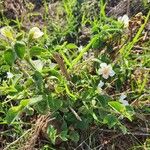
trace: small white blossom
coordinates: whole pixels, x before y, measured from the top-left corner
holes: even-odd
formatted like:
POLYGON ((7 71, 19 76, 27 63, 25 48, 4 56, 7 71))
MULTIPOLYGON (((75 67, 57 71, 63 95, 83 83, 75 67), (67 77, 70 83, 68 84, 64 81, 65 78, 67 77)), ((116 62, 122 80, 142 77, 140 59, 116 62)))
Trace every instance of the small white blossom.
POLYGON ((79 45, 78 51, 81 52, 83 48, 82 44, 80 47, 79 45))
POLYGON ((115 75, 115 73, 112 69, 112 66, 110 64, 108 65, 105 63, 101 63, 100 66, 101 67, 98 71, 98 73, 100 76, 101 74, 104 79, 108 79, 109 76, 111 76, 111 77, 115 75))
POLYGON ((120 101, 124 106, 128 106, 129 104, 127 100, 123 100, 121 101, 120 99, 120 101))
POLYGON ((124 99, 127 97, 124 93, 122 93, 119 99, 119 103, 120 101, 124 106, 128 106, 129 104, 127 100, 124 99))
POLYGON ((40 60, 33 60, 33 63, 35 67, 38 71, 42 71, 44 65, 42 61, 40 60))
POLYGON ((42 37, 44 33, 37 27, 33 27, 31 30, 30 28, 29 35, 32 39, 36 39, 41 37, 41 35, 42 37))
POLYGON ((97 90, 100 94, 102 91, 102 87, 104 86, 104 82, 102 82, 101 79, 97 87, 97 90))
POLYGON ((7 72, 7 78, 10 79, 14 77, 14 76, 11 72, 7 72))
POLYGON ((5 37, 10 39, 13 40, 14 39, 13 35, 14 37, 13 33, 13 29, 9 26, 5 26, 1 28, 0 29, 0 34, 5 37))
POLYGON ((104 86, 104 82, 102 82, 101 79, 98 85, 98 88, 102 88, 104 86))
POLYGON ((123 23, 125 28, 127 28, 129 24, 129 19, 128 15, 125 14, 125 15, 118 17, 118 21, 122 22, 123 23))
POLYGON ((123 100, 128 97, 123 93, 121 93, 120 98, 120 100, 123 100))

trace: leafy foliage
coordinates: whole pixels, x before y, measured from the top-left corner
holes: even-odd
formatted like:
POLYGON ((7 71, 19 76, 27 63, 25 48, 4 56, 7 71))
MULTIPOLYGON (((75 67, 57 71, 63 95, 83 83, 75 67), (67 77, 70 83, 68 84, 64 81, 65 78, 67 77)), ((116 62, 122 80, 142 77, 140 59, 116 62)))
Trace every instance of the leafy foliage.
MULTIPOLYGON (((149 72, 144 71, 144 79, 134 76, 136 59, 132 59, 131 53, 134 46, 140 40, 140 36, 148 20, 150 13, 145 17, 145 21, 139 29, 134 37, 129 40, 121 34, 128 30, 124 29, 123 23, 111 18, 106 17, 105 10, 106 5, 100 0, 100 10, 99 15, 92 18, 86 18, 84 13, 77 17, 75 14, 79 8, 78 2, 74 0, 71 2, 67 0, 63 0, 63 10, 66 15, 66 26, 63 28, 54 22, 42 32, 38 27, 34 27, 22 35, 23 31, 18 31, 15 27, 14 29, 7 25, 1 29, 0 60, 0 75, 2 76, 0 88, 0 94, 1 98, 0 105, 0 111, 2 114, 2 124, 12 125, 17 128, 16 122, 21 123, 23 119, 22 115, 27 116, 42 114, 47 114, 50 112, 55 119, 60 121, 62 126, 58 129, 52 125, 48 125, 47 132, 48 137, 54 146, 58 139, 64 141, 72 140, 77 143, 80 138, 80 130, 87 129, 95 125, 101 126, 106 125, 110 128, 118 128, 124 133, 129 132, 123 120, 133 121, 138 110, 133 104, 136 99, 140 100, 143 93, 149 95, 148 78, 149 72), (88 43, 81 45, 77 42, 78 36, 78 32, 83 26, 90 30, 90 35, 88 43), (113 47, 118 46, 119 48, 121 43, 121 48, 116 51, 113 47), (78 21, 82 18, 82 23, 78 25, 78 21), (122 98, 122 93, 127 96, 122 98), (51 27, 53 32, 49 31, 51 27)), ((149 58, 144 57, 141 67, 148 66, 149 58)), ((144 103, 145 111, 149 111, 149 108, 144 103)))

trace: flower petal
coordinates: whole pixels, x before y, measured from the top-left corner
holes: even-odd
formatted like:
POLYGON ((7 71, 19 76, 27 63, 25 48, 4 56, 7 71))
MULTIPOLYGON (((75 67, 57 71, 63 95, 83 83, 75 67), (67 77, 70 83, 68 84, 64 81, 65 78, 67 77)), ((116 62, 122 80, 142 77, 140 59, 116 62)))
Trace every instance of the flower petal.
POLYGON ((101 75, 102 73, 102 69, 100 69, 102 68, 98 69, 98 74, 101 75))
POLYGON ((7 78, 9 79, 13 78, 14 75, 10 72, 7 72, 7 78))
POLYGON ((102 68, 107 67, 107 64, 105 63, 101 63, 100 66, 102 68))
POLYGON ((34 60, 33 63, 35 66, 35 68, 39 71, 43 70, 42 69, 44 64, 43 63, 41 60, 34 60))
POLYGON ((129 18, 127 14, 123 15, 122 17, 118 17, 118 21, 119 21, 123 23, 125 28, 128 27, 129 23, 129 18))
POLYGON ((112 70, 111 69, 109 74, 111 77, 115 75, 115 72, 112 70))
POLYGON ((29 36, 33 38, 34 39, 36 39, 42 36, 43 36, 44 33, 37 27, 32 27, 34 28, 30 29, 29 34, 29 36))
POLYGON ((119 102, 121 102, 124 106, 128 106, 129 104, 127 100, 119 100, 119 102))
POLYGON ((122 103, 124 106, 128 106, 129 105, 128 101, 124 100, 123 99, 122 103))
POLYGON ((123 100, 127 97, 123 92, 122 94, 121 94, 119 99, 122 101, 123 100))
POLYGON ((109 75, 110 74, 102 74, 102 76, 104 79, 108 79, 109 75))
POLYGON ((102 82, 101 79, 98 85, 98 88, 102 88, 104 86, 104 82, 102 82))

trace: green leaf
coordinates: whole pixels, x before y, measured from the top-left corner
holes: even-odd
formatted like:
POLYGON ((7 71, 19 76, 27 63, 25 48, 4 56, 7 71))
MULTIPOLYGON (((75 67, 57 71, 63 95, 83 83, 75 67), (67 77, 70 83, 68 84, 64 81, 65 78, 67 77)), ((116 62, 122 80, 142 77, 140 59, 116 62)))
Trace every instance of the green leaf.
POLYGON ((114 101, 112 101, 108 103, 114 110, 122 114, 122 113, 126 111, 126 109, 124 105, 123 106, 120 102, 114 101))
POLYGON ((4 26, 6 27, 2 27, 0 30, 0 33, 5 37, 9 39, 14 40, 13 29, 9 26, 4 26))
POLYGON ((42 75, 39 71, 35 71, 34 75, 33 73, 33 78, 38 88, 39 92, 43 92, 43 79, 42 75))
MULTIPOLYGON (((90 121, 88 117, 88 120, 87 118, 83 118, 82 116, 82 121, 79 121, 75 120, 74 123, 75 123, 75 127, 79 129, 84 130, 89 128, 90 121)), ((75 117, 75 119, 76 119, 76 118, 75 117)))
POLYGON ((6 62, 10 65, 12 65, 14 63, 15 59, 15 54, 12 49, 8 49, 8 50, 4 52, 4 58, 6 62))
POLYGON ((116 118, 117 117, 111 114, 109 114, 104 118, 103 123, 108 125, 109 127, 110 128, 111 128, 117 124, 118 123, 118 119, 116 118))
POLYGON ((66 48, 69 49, 77 49, 78 48, 75 44, 71 43, 70 43, 66 45, 66 48))
POLYGON ((39 95, 36 97, 28 99, 30 100, 29 104, 30 106, 35 104, 43 100, 43 96, 41 95, 39 95))
POLYGON ((67 135, 68 131, 69 130, 65 130, 61 132, 59 136, 63 141, 67 141, 68 139, 68 133, 67 135))
POLYGON ((69 134, 69 137, 72 141, 77 143, 78 142, 80 137, 78 133, 79 132, 73 131, 72 130, 69 134))
POLYGON ((26 49, 26 46, 24 42, 17 41, 14 46, 15 51, 18 57, 22 59, 24 57, 26 49))
POLYGON ((32 105, 38 102, 39 101, 41 101, 41 97, 43 97, 41 95, 35 98, 27 99, 22 100, 18 106, 13 106, 15 107, 10 108, 6 116, 6 120, 8 124, 14 123, 13 122, 19 115, 27 106, 32 105))
POLYGON ((108 106, 108 102, 112 99, 108 96, 106 95, 98 95, 97 98, 100 103, 102 106, 103 107, 107 107, 108 106))
POLYGON ((26 33, 22 32, 20 33, 19 33, 16 35, 16 39, 19 41, 23 39, 24 38, 24 34, 26 33))
POLYGON ((93 111, 92 115, 94 120, 99 121, 95 113, 93 111))
POLYGON ((27 115, 32 116, 30 115, 34 115, 34 109, 32 107, 28 106, 23 110, 25 111, 27 115))
POLYGON ((39 102, 35 105, 34 104, 34 108, 38 111, 38 113, 42 114, 46 114, 48 111, 48 104, 46 99, 43 99, 43 100, 39 102))
POLYGON ((8 124, 11 124, 18 116, 21 110, 22 106, 20 104, 19 106, 15 106, 9 109, 9 110, 6 116, 6 120, 8 124))
POLYGON ((116 111, 122 115, 127 118, 131 121, 132 121, 133 112, 127 110, 125 106, 122 104, 116 101, 112 101, 108 103, 109 105, 110 106, 116 111))
POLYGON ((52 111, 56 111, 61 108, 61 107, 63 104, 62 100, 58 99, 55 98, 49 95, 48 99, 48 103, 50 108, 52 111))
POLYGON ((6 49, 6 48, 3 44, 2 42, 0 45, 0 51, 2 51, 6 49))
POLYGON ((49 127, 48 125, 47 133, 50 140, 51 140, 52 144, 56 144, 55 143, 57 136, 58 138, 57 131, 51 124, 49 127))
POLYGON ((46 50, 42 48, 37 46, 33 46, 30 50, 30 55, 32 56, 36 56, 41 54, 41 53, 46 51, 46 50))
POLYGON ((24 99, 26 100, 22 100, 20 103, 20 106, 23 108, 27 106, 29 104, 30 100, 28 99, 24 99))

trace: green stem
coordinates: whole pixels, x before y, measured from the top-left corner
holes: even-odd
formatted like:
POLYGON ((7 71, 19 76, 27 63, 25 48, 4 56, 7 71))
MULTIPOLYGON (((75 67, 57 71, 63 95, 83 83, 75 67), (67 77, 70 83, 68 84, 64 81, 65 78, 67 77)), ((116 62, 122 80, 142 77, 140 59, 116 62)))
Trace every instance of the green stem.
POLYGON ((86 47, 84 48, 83 49, 79 54, 80 55, 76 56, 78 57, 73 60, 71 68, 78 63, 78 62, 83 56, 85 52, 87 52, 97 38, 98 37, 94 37, 86 47))

